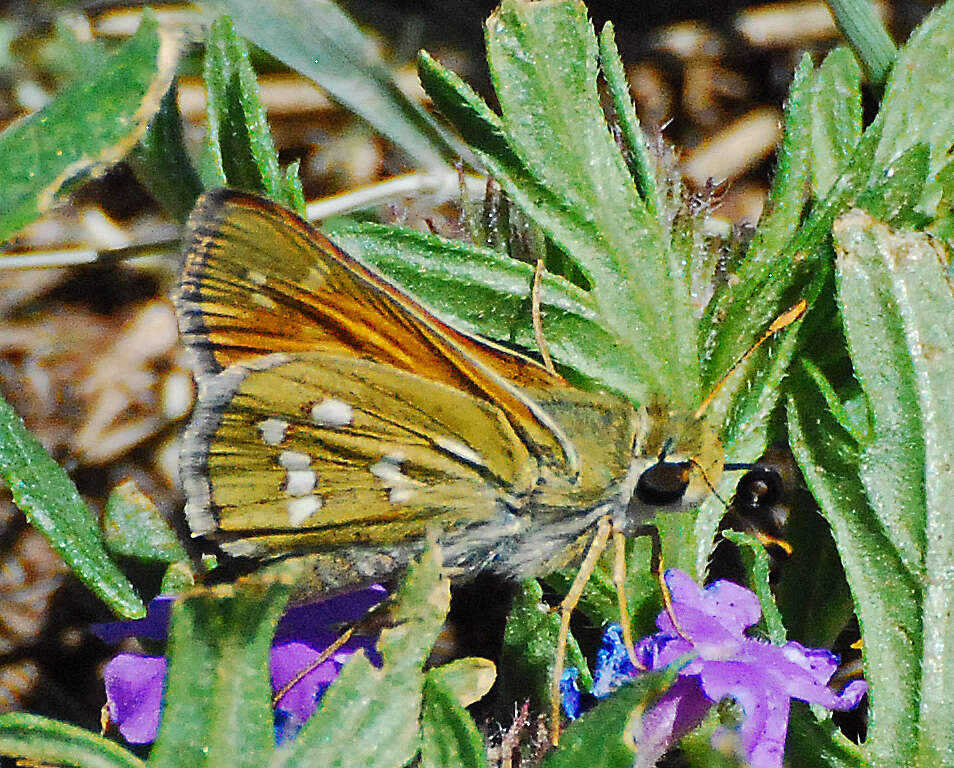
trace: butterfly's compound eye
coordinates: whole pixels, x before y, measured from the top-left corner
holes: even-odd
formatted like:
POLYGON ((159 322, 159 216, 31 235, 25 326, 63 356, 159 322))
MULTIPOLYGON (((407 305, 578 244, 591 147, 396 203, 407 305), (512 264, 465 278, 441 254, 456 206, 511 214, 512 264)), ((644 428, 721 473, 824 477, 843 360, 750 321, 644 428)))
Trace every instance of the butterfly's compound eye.
POLYGON ((691 466, 690 462, 668 462, 663 460, 655 463, 641 474, 637 483, 635 494, 639 500, 646 504, 661 506, 676 503, 682 500, 687 491, 689 484, 691 466))

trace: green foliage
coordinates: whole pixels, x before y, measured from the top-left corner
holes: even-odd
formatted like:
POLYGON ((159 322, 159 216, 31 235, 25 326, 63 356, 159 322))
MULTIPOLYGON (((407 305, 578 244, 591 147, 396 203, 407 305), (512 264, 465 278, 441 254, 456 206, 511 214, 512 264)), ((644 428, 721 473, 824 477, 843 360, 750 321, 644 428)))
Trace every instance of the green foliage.
POLYGON ((103 539, 107 548, 114 554, 137 558, 142 560, 172 563, 187 560, 187 553, 176 537, 174 532, 150 498, 140 490, 133 480, 127 479, 114 488, 107 500, 102 523, 103 539))
POLYGON ((12 124, 0 134, 0 166, 3 170, 4 182, 0 187, 0 240, 6 239, 48 210, 59 199, 62 192, 72 189, 78 181, 117 162, 144 133, 173 77, 178 51, 173 39, 160 32, 154 16, 146 13, 136 35, 115 54, 105 60, 89 79, 74 84, 49 105, 24 120, 12 124))
POLYGON ((57 552, 83 582, 116 612, 128 618, 139 618, 145 615, 145 608, 135 591, 105 551, 95 520, 83 502, 75 486, 65 472, 47 453, 8 403, 0 397, 0 475, 12 493, 14 502, 26 515, 29 522, 44 534, 57 552))
POLYGON ((207 129, 206 138, 207 160, 203 165, 205 187, 228 186, 265 195, 303 214, 302 197, 296 174, 287 175, 281 170, 264 109, 261 103, 255 74, 250 62, 247 47, 228 17, 221 17, 211 25, 205 52, 204 78, 207 92, 207 129))

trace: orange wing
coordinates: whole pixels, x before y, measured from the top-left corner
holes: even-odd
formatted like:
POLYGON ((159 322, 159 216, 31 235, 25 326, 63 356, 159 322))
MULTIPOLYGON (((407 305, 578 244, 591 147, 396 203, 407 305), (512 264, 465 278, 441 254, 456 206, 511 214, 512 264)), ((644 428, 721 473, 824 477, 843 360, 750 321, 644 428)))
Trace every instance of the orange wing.
POLYGON ((190 219, 185 240, 186 263, 176 300, 183 336, 196 358, 199 378, 219 373, 233 363, 277 352, 325 352, 381 362, 475 396, 499 407, 534 454, 560 462, 572 477, 579 470, 575 449, 552 418, 519 387, 547 390, 569 387, 563 378, 550 373, 533 360, 450 327, 386 279, 340 249, 298 216, 266 199, 221 188, 202 196, 190 219))

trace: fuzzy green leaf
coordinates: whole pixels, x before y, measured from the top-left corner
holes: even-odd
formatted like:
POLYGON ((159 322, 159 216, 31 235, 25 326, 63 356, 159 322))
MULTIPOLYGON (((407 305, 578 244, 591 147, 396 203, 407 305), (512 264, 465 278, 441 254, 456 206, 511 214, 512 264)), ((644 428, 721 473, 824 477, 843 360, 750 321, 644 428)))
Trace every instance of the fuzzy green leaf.
POLYGON ((228 17, 220 17, 211 26, 206 46, 204 77, 208 97, 206 146, 211 168, 215 168, 215 179, 206 179, 206 186, 229 186, 264 195, 290 207, 301 201, 288 194, 287 180, 279 165, 277 152, 272 140, 265 110, 261 103, 256 75, 251 65, 247 47, 228 17))
POLYGON ((481 735, 469 713, 458 703, 450 689, 429 673, 424 682, 421 733, 421 768, 490 768, 481 735))
POLYGON ((448 580, 440 577, 442 554, 433 546, 422 557, 421 561, 409 569, 404 581, 394 598, 391 627, 382 631, 377 647, 383 659, 382 668, 375 668, 361 650, 352 657, 323 697, 319 709, 300 732, 294 742, 276 754, 275 766, 332 765, 342 768, 381 768, 402 766, 413 757, 419 746, 419 719, 424 681, 423 665, 439 632, 449 607, 450 593, 448 580))
POLYGON ((954 67, 954 3, 945 3, 928 15, 911 36, 899 55, 890 76, 878 119, 882 125, 881 136, 874 158, 870 179, 872 183, 903 154, 916 144, 923 143, 930 148, 928 181, 920 204, 928 213, 933 211, 941 195, 941 186, 935 176, 949 159, 948 154, 954 142, 954 79, 949 76, 954 67))
MULTIPOLYGON (((535 349, 530 298, 534 267, 481 247, 405 228, 362 223, 327 232, 335 242, 372 265, 420 298, 427 306, 456 327, 528 349, 535 349)), ((549 350, 555 361, 618 390, 640 403, 650 396, 638 368, 619 338, 601 325, 590 295, 558 276, 544 273, 540 295, 543 327, 549 350)))
POLYGON ((898 557, 897 551, 870 507, 858 473, 860 457, 857 444, 827 412, 824 399, 806 376, 797 368, 791 386, 795 395, 789 401, 789 427, 792 447, 807 483, 829 521, 855 600, 865 646, 865 667, 873 718, 868 729, 868 753, 875 764, 911 766, 917 741, 917 713, 919 705, 919 658, 922 640, 919 611, 921 592, 898 557))
POLYGON ((169 523, 165 520, 152 500, 142 492, 133 480, 126 479, 114 488, 107 500, 102 525, 104 542, 109 550, 116 554, 152 561, 172 563, 188 560, 188 556, 169 523))
POLYGON ((145 614, 145 607, 133 588, 106 552, 95 520, 83 502, 73 482, 65 472, 48 454, 9 404, 0 397, 0 474, 12 493, 14 502, 26 515, 29 522, 46 536, 52 546, 80 579, 113 610, 127 618, 142 618, 145 614))
POLYGON ((160 730, 150 756, 149 768, 169 768, 181 766, 228 766, 258 768, 267 765, 274 751, 274 731, 269 664, 269 654, 274 630, 289 593, 287 585, 250 582, 219 593, 207 591, 185 597, 173 609, 168 646, 168 663, 160 730))
POLYGON ((4 170, 4 182, 0 189, 0 241, 4 240, 45 212, 81 180, 120 160, 141 137, 171 82, 178 55, 178 47, 172 38, 159 30, 154 14, 144 12, 139 31, 88 80, 73 85, 40 111, 11 125, 0 134, 0 165, 4 170))
POLYGON ((593 299, 602 317, 622 339, 636 330, 654 351, 662 390, 678 406, 689 408, 696 400, 696 354, 691 344, 671 344, 672 338, 690 340, 695 330, 684 265, 667 246, 658 223, 645 206, 603 116, 597 87, 598 43, 582 2, 530 3, 506 0, 485 24, 488 61, 501 112, 501 123, 511 149, 538 185, 547 188, 557 203, 562 226, 554 227, 552 214, 514 197, 528 215, 576 261, 591 283, 593 299), (560 231, 569 226, 576 230, 569 239, 560 231))
POLYGON ((40 764, 80 766, 84 768, 145 768, 146 764, 130 752, 113 741, 76 726, 26 713, 13 712, 0 715, 0 754, 12 758, 18 758, 40 764))
POLYGON ((846 48, 837 48, 828 55, 816 72, 812 86, 811 133, 812 171, 813 191, 816 198, 823 199, 847 165, 853 150, 860 139, 862 131, 862 116, 860 70, 855 56, 846 48))
MULTIPOLYGON (((919 695, 917 741, 902 748, 911 749, 919 765, 954 765, 954 745, 949 738, 954 726, 954 624, 949 620, 954 613, 954 518, 950 513, 950 501, 954 496, 954 410, 954 334, 949 323, 954 311, 954 292, 946 266, 947 254, 926 234, 893 231, 862 212, 853 212, 838 220, 833 232, 838 250, 839 295, 849 347, 857 374, 867 396, 873 424, 873 437, 860 456, 859 472, 872 510, 889 537, 907 575, 918 587, 918 620, 901 626, 920 646, 908 663, 920 663, 920 679, 913 690, 919 695)), ((894 743, 909 736, 904 730, 893 733, 875 733, 878 746, 899 749, 894 743)), ((873 700, 877 684, 887 688, 888 682, 869 674, 873 700)), ((857 577, 845 563, 850 584, 857 577)))
POLYGON ((649 213, 658 217, 662 208, 659 187, 656 178, 655 163, 652 158, 633 103, 623 64, 616 47, 613 24, 607 23, 600 34, 599 45, 601 68, 607 83, 621 137, 638 191, 649 213))

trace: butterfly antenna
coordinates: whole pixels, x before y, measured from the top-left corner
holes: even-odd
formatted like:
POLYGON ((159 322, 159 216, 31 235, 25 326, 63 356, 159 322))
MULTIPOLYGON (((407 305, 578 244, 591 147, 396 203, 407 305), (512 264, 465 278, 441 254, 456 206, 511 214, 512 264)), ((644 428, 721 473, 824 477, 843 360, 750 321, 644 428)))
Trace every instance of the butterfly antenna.
POLYGON ((535 340, 545 368, 550 374, 557 374, 549 353, 542 326, 542 318, 540 298, 540 294, 544 264, 543 258, 537 258, 534 274, 531 295, 532 322, 535 340))
POLYGON ((801 299, 791 308, 777 317, 765 331, 733 364, 729 370, 715 386, 696 411, 694 415, 696 419, 700 419, 709 406, 735 371, 764 343, 774 335, 800 319, 807 310, 807 303, 806 299, 801 299))

